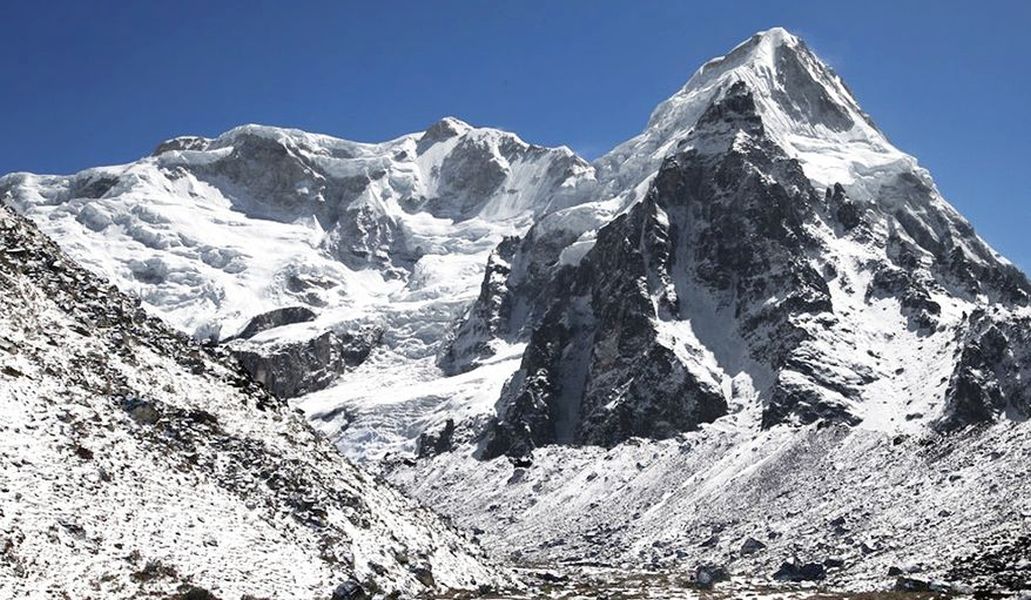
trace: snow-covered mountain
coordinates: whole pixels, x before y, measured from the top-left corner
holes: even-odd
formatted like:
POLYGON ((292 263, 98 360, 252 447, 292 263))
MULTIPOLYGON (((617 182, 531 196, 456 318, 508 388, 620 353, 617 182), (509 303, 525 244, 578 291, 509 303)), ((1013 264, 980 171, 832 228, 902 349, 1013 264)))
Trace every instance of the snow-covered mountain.
POLYGON ((504 237, 523 233, 538 215, 574 203, 579 188, 593 186, 593 168, 566 148, 549 149, 527 144, 511 133, 473 128, 449 117, 418 133, 380 144, 361 144, 298 131, 256 126, 242 126, 212 140, 188 136, 166 141, 149 157, 128 165, 91 169, 67 178, 16 173, 0 180, 0 195, 15 209, 32 217, 77 260, 136 296, 170 324, 200 340, 230 340, 248 369, 280 397, 293 397, 329 386, 341 372, 361 364, 375 347, 374 360, 407 373, 434 370, 433 359, 452 322, 473 299, 488 255, 504 237))
POLYGON ((678 94, 655 110, 646 131, 600 160, 601 169, 643 171, 654 168, 645 198, 597 231, 594 245, 576 265, 535 265, 561 283, 542 296, 522 291, 523 281, 498 282, 479 304, 503 307, 524 302, 531 318, 499 329, 498 336, 530 340, 520 369, 503 394, 498 423, 486 441, 486 455, 528 452, 532 447, 564 440, 612 446, 633 436, 661 438, 725 417, 765 430, 778 424, 843 423, 887 431, 915 431, 933 425, 947 430, 993 419, 1004 410, 1021 419, 1031 414, 1031 399, 1022 386, 1029 284, 1024 275, 990 249, 938 194, 926 172, 891 145, 860 110, 840 80, 797 39, 780 29, 756 36, 724 57, 706 64, 678 94), (975 356, 954 356, 986 342, 1017 355, 1012 361, 994 367, 975 356), (760 410, 761 418, 750 424, 749 408, 760 410))
POLYGON ((141 298, 149 309, 196 338, 223 342, 278 397, 289 397, 345 453, 379 469, 422 501, 477 530, 488 545, 528 561, 653 565, 672 570, 710 562, 768 577, 788 561, 787 573, 819 572, 837 586, 866 587, 936 577, 988 587, 1017 587, 1028 572, 1029 489, 1021 474, 1030 452, 1028 375, 1031 332, 1028 278, 988 246, 940 195, 929 175, 878 130, 840 78, 794 35, 772 28, 705 64, 679 92, 656 107, 643 132, 590 164, 567 150, 529 146, 514 135, 445 119, 424 131, 381 144, 362 144, 289 130, 246 125, 214 139, 176 138, 138 162, 61 177, 14 174, 0 179, 0 199, 34 220, 75 258, 141 298))
POLYGON ((596 179, 609 189, 635 190, 616 216, 595 229, 553 224, 589 203, 544 216, 522 241, 502 244, 488 267, 480 297, 457 330, 465 367, 476 373, 498 344, 526 343, 517 372, 503 385, 495 417, 470 444, 393 475, 417 496, 485 532, 504 523, 490 544, 535 561, 591 560, 611 564, 650 564, 666 569, 709 562, 747 573, 786 578, 828 578, 833 585, 865 589, 893 584, 924 588, 932 578, 989 588, 1025 586, 1030 579, 1027 485, 1022 473, 1029 448, 1029 282, 1023 274, 993 251, 941 197, 926 171, 886 141, 841 82, 799 39, 777 28, 757 35, 699 70, 679 93, 656 108, 645 131, 596 162, 596 179), (542 230, 559 243, 541 245, 535 238, 542 230), (515 459, 470 465, 506 453, 515 459), (491 490, 472 505, 472 491, 491 490))
POLYGON ((373 593, 413 595, 444 587, 474 589, 511 583, 509 577, 486 561, 480 549, 428 511, 349 463, 292 410, 253 382, 225 352, 202 349, 142 310, 135 302, 69 260, 28 221, 0 207, 0 500, 0 533, 3 543, 0 565, 0 596, 7 598, 241 598, 364 598, 373 593))

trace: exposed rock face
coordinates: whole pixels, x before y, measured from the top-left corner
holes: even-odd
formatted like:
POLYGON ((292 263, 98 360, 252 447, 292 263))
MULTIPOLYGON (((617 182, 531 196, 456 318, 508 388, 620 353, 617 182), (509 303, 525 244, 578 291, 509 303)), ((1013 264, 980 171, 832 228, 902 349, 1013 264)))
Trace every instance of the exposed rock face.
MULTIPOLYGON (((720 375, 697 358, 703 349, 676 325, 691 311, 688 286, 703 285, 733 302, 734 314, 755 355, 774 368, 793 365, 811 382, 820 376, 792 353, 809 334, 792 323, 795 315, 831 312, 827 282, 802 257, 819 245, 803 226, 813 213, 816 195, 796 162, 790 160, 765 136, 750 93, 737 84, 701 118, 692 138, 712 148, 705 152, 695 150, 670 158, 659 172, 646 199, 599 232, 597 242, 570 277, 574 285, 556 303, 533 334, 520 371, 508 385, 501 405, 505 407, 485 446, 485 456, 524 451, 535 446, 558 441, 612 445, 634 436, 663 438, 713 420, 728 412, 720 375), (771 296, 778 298, 776 305, 765 301, 771 296)), ((806 387, 786 378, 777 382, 763 421, 768 426, 796 418, 804 422, 852 419, 844 409, 819 397, 804 398, 806 387)))
POLYGON ((153 153, 154 157, 168 152, 177 151, 203 151, 207 149, 212 140, 197 136, 181 136, 164 141, 158 145, 153 153))
POLYGON ((261 332, 285 325, 300 323, 314 320, 317 315, 308 308, 301 306, 293 306, 273 310, 256 316, 251 319, 237 337, 244 339, 250 338, 261 332))
POLYGON ((107 598, 330 597, 342 582, 353 582, 351 597, 365 597, 362 589, 413 597, 430 588, 503 586, 508 579, 482 560, 477 549, 433 515, 347 462, 295 413, 248 377, 224 349, 201 347, 149 315, 134 301, 64 257, 30 222, 0 207, 0 411, 5 416, 0 426, 0 512, 4 519, 0 586, 13 597, 100 596, 107 598), (408 566, 415 559, 432 579, 408 566))
POLYGON ((956 430, 969 425, 990 423, 1005 415, 1018 421, 1031 418, 1031 391, 1025 382, 1031 374, 1031 320, 1026 316, 1015 318, 977 310, 968 319, 960 335, 960 353, 946 391, 944 412, 936 427, 944 431, 956 430))
POLYGON ((274 339, 264 343, 235 342, 231 344, 232 351, 247 371, 278 398, 290 398, 325 388, 347 369, 360 365, 379 342, 382 331, 375 327, 364 327, 355 332, 337 333, 333 331, 327 331, 303 341, 279 341, 274 339))
POLYGON ((478 298, 462 318, 438 359, 439 366, 450 375, 461 373, 475 367, 478 362, 493 355, 494 351, 490 344, 493 340, 507 336, 511 309, 508 292, 508 279, 511 272, 510 262, 517 248, 518 238, 506 238, 491 254, 488 260, 478 298))
POLYGON ((427 431, 420 435, 417 444, 417 456, 421 458, 431 457, 452 450, 455 443, 454 437, 455 431, 455 424, 453 419, 448 419, 438 433, 431 432, 427 431))
POLYGON ((526 338, 543 320, 554 298, 564 293, 572 284, 572 269, 561 263, 561 253, 577 239, 577 234, 565 228, 551 229, 535 225, 521 238, 508 238, 495 249, 489 260, 477 299, 461 318, 445 344, 438 363, 447 374, 452 375, 473 369, 495 354, 495 341, 517 342, 526 338))

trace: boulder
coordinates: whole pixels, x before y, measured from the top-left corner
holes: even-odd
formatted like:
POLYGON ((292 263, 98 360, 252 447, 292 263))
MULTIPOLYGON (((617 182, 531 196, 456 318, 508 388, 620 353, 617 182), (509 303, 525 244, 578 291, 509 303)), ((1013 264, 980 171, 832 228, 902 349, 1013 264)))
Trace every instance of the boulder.
POLYGON ((263 331, 290 324, 314 321, 317 315, 311 310, 302 306, 290 306, 272 310, 255 316, 247 324, 237 337, 244 339, 250 338, 263 331))
POLYGON ((731 577, 729 572, 725 567, 721 565, 704 564, 697 567, 695 575, 695 582, 699 587, 707 589, 712 587, 719 582, 729 581, 731 577))
POLYGON ((743 543, 740 552, 742 556, 750 555, 758 552, 766 548, 766 546, 763 542, 751 537, 747 537, 743 543))
POLYGON ((335 588, 331 597, 334 600, 364 600, 369 597, 363 586, 354 580, 349 580, 342 583, 335 588))
POLYGON ((803 563, 795 561, 788 561, 783 563, 773 577, 779 581, 799 582, 808 581, 816 581, 823 580, 826 576, 826 569, 823 563, 815 562, 803 563))
POLYGON ((410 570, 413 576, 423 585, 429 588, 435 587, 435 579, 433 575, 431 566, 427 564, 421 564, 410 567, 410 570))

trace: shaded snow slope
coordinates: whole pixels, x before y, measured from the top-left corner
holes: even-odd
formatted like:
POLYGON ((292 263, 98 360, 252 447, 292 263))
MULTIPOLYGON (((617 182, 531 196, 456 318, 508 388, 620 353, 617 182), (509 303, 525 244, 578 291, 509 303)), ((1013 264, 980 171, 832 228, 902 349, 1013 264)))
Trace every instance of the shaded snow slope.
POLYGON ((216 597, 329 598, 339 585, 361 585, 370 593, 396 592, 408 597, 435 588, 507 584, 507 577, 484 561, 478 548, 431 513, 347 462, 293 411, 255 385, 225 353, 203 349, 145 314, 134 302, 68 260, 28 222, 0 207, 0 535, 0 597, 216 597))

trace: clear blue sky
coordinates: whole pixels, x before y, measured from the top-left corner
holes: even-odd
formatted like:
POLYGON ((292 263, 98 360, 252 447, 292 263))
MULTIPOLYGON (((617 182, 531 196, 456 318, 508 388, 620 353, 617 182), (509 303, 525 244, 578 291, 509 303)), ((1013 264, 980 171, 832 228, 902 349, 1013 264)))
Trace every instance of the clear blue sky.
POLYGON ((214 1, 138 2, 4 0, 0 13, 0 171, 71 172, 90 166, 128 161, 149 152, 160 140, 180 134, 213 135, 246 121, 296 127, 358 140, 378 141, 423 128, 443 115, 515 131, 529 141, 550 145, 567 144, 591 159, 641 129, 654 105, 675 91, 704 60, 723 53, 756 31, 780 24, 800 35, 843 75, 866 110, 899 147, 917 156, 932 172, 944 194, 994 246, 1026 269, 1031 269, 1031 39, 1031 2, 860 1, 856 2, 463 1, 315 2, 214 1))

